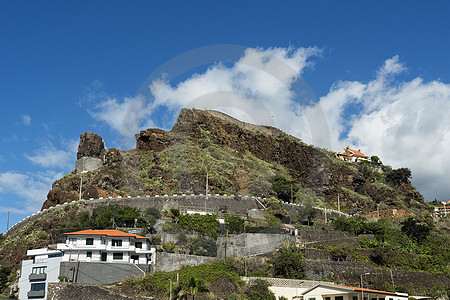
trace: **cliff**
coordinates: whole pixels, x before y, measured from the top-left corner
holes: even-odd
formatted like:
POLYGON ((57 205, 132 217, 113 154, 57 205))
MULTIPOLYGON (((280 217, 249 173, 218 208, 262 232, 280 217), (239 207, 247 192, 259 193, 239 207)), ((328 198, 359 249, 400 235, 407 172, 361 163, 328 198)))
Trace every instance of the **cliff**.
POLYGON ((374 211, 380 208, 386 210, 394 208, 406 212, 416 209, 424 208, 423 197, 418 193, 407 179, 400 182, 389 181, 388 173, 393 171, 388 167, 364 163, 344 162, 336 158, 334 153, 308 145, 300 140, 273 127, 255 125, 243 122, 216 111, 205 111, 193 109, 183 109, 171 131, 167 132, 159 129, 148 129, 136 134, 136 146, 135 150, 104 149, 103 142, 100 137, 92 133, 81 134, 76 170, 55 182, 42 208, 46 208, 79 198, 80 186, 83 199, 116 196, 135 196, 151 194, 192 193, 205 193, 207 172, 210 193, 224 193, 268 197, 274 196, 286 201, 302 201, 308 197, 302 195, 312 195, 317 205, 327 205, 331 208, 336 208, 339 194, 341 209, 349 213, 374 211), (94 163, 85 168, 78 167, 78 162, 84 160, 94 163))

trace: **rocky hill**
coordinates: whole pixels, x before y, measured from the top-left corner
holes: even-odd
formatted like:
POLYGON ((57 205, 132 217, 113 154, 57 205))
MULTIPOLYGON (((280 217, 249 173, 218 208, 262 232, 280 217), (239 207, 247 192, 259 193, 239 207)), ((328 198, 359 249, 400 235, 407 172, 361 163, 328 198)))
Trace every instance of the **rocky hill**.
POLYGON ((207 176, 209 192, 248 195, 267 197, 275 196, 285 201, 313 201, 317 205, 326 205, 331 208, 336 208, 339 193, 341 210, 351 213, 395 209, 408 213, 426 207, 421 196, 402 173, 376 162, 350 163, 337 159, 334 153, 310 145, 273 127, 255 125, 242 122, 220 112, 191 109, 183 109, 171 131, 148 129, 136 134, 136 146, 134 150, 105 149, 101 137, 89 132, 81 135, 76 169, 54 183, 42 208, 46 208, 79 198, 80 186, 83 199, 113 196, 129 196, 181 193, 205 193, 207 176))

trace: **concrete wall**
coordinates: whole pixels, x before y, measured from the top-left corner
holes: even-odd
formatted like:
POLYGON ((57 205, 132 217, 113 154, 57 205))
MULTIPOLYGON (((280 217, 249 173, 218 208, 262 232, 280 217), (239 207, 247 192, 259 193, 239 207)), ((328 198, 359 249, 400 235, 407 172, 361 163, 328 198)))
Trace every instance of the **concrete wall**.
POLYGON ((60 272, 60 276, 68 277, 70 281, 81 283, 98 284, 109 284, 121 281, 129 277, 143 276, 145 272, 151 272, 151 266, 143 265, 137 265, 125 263, 115 263, 93 262, 68 262, 61 262, 60 272))
POLYGON ((450 286, 450 278, 443 274, 435 274, 419 272, 412 272, 404 270, 391 270, 378 269, 373 265, 363 264, 359 264, 351 262, 333 261, 316 261, 306 260, 307 278, 314 280, 319 280, 326 277, 330 277, 337 281, 346 283, 346 285, 355 286, 359 286, 360 278, 360 274, 369 273, 371 274, 364 277, 369 281, 380 280, 388 281, 391 285, 393 280, 395 286, 402 285, 407 286, 410 290, 420 294, 422 292, 418 287, 426 286, 431 287, 438 285, 443 287, 450 286))
POLYGON ((157 252, 157 256, 155 270, 166 271, 174 271, 179 269, 184 266, 195 266, 201 264, 207 263, 213 261, 217 259, 216 257, 211 257, 191 255, 170 253, 161 252, 157 252))
POLYGON ((287 234, 270 234, 248 233, 242 233, 244 234, 233 235, 229 235, 228 239, 225 237, 219 237, 217 241, 218 249, 217 253, 219 258, 224 258, 226 249, 226 257, 241 257, 243 256, 260 254, 272 252, 283 246, 286 241, 295 241, 295 237, 287 234))
POLYGON ((120 300, 127 299, 131 300, 150 299, 147 297, 143 297, 124 295, 116 288, 102 286, 90 284, 72 283, 50 283, 48 289, 48 300, 71 300, 75 299, 106 300, 120 300))
POLYGON ((33 260, 26 260, 22 261, 22 263, 19 284, 19 299, 28 299, 27 293, 31 290, 31 283, 42 283, 43 281, 29 282, 29 276, 32 272, 32 267, 46 267, 46 275, 47 273, 45 284, 46 282, 46 290, 47 288, 48 282, 58 282, 59 270, 59 265, 62 257, 52 257, 54 258, 49 258, 45 260, 41 260, 37 263, 33 263, 33 260))
POLYGON ((92 171, 99 168, 103 165, 103 160, 98 158, 90 157, 85 157, 82 157, 76 161, 76 171, 79 173, 92 171))

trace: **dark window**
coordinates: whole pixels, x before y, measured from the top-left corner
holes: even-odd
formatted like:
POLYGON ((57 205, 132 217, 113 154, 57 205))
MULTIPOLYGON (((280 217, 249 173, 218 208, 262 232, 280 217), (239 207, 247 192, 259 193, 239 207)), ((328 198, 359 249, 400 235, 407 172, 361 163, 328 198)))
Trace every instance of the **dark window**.
POLYGON ((101 253, 101 261, 107 261, 107 253, 101 253))
POLYGON ((135 247, 137 248, 141 248, 142 250, 142 242, 135 242, 135 247))
POLYGON ((335 298, 334 296, 335 300, 343 300, 343 296, 335 296, 335 298))
POLYGON ((86 245, 93 245, 94 243, 94 239, 92 238, 86 238, 86 245))
POLYGON ((62 253, 58 253, 56 254, 50 254, 49 253, 48 258, 60 257, 63 256, 62 253))
POLYGON ((331 297, 325 297, 325 300, 331 300, 331 297))
POLYGON ((118 247, 122 246, 122 240, 118 240, 114 239, 113 238, 112 243, 113 248, 114 246, 118 246, 118 247))
POLYGON ((87 258, 92 258, 92 252, 87 252, 87 258))
POLYGON ((353 295, 352 300, 358 300, 358 296, 354 296, 353 295))
POLYGON ((113 253, 113 260, 123 260, 123 253, 113 253))
POLYGON ((315 298, 308 298, 308 300, 315 300, 315 298))
POLYGON ((38 291, 45 290, 45 283, 35 283, 31 284, 31 291, 38 291))

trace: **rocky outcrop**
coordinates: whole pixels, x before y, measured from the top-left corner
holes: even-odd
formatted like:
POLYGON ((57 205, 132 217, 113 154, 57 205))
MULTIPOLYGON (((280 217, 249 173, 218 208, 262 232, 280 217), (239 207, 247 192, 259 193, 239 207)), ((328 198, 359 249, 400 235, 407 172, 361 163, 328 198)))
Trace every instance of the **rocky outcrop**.
POLYGON ((170 146, 171 142, 169 135, 169 133, 163 130, 159 129, 149 129, 140 131, 140 134, 135 134, 136 140, 136 150, 140 150, 149 151, 159 152, 170 146))
POLYGON ((80 173, 87 172, 100 168, 102 166, 104 159, 104 152, 105 154, 104 144, 102 138, 98 135, 91 132, 87 132, 80 135, 80 143, 78 148, 76 166, 76 172, 80 173))
POLYGON ((80 143, 78 149, 77 155, 77 159, 84 157, 92 157, 94 158, 103 159, 104 151, 105 151, 103 139, 98 135, 92 132, 86 132, 80 135, 80 143))

